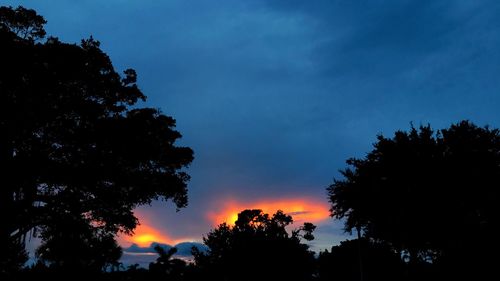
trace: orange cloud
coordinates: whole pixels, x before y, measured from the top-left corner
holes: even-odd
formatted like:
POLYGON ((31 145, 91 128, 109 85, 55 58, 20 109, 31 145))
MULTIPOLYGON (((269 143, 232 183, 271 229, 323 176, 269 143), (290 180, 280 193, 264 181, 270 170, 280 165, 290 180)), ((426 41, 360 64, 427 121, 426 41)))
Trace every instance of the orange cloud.
POLYGON ((142 247, 149 246, 153 242, 168 244, 173 244, 174 241, 153 227, 145 224, 141 224, 135 231, 135 234, 130 238, 132 242, 142 247))
POLYGON ((291 215, 296 223, 309 222, 316 223, 328 219, 330 214, 329 211, 329 205, 325 202, 318 200, 307 198, 296 198, 292 199, 276 199, 278 200, 269 199, 253 202, 240 202, 233 200, 227 200, 219 205, 219 210, 207 214, 214 227, 223 222, 233 225, 237 218, 238 213, 246 209, 260 209, 265 213, 274 214, 277 210, 281 210, 286 214, 291 215))
POLYGON ((162 243, 171 245, 175 245, 176 241, 170 238, 166 233, 162 232, 153 226, 154 225, 149 219, 149 215, 139 211, 136 209, 135 214, 139 220, 140 224, 134 231, 134 235, 120 235, 118 241, 123 246, 131 245, 132 243, 136 244, 141 247, 145 247, 149 246, 153 242, 162 243))

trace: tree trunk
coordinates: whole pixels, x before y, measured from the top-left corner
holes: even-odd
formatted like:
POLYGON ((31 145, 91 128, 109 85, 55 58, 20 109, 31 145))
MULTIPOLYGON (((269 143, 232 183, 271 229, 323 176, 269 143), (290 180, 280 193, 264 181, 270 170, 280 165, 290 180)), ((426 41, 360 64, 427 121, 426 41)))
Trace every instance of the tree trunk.
POLYGON ((364 279, 364 272, 362 255, 361 238, 360 228, 358 225, 357 229, 358 245, 358 257, 359 261, 360 281, 363 281, 364 279))

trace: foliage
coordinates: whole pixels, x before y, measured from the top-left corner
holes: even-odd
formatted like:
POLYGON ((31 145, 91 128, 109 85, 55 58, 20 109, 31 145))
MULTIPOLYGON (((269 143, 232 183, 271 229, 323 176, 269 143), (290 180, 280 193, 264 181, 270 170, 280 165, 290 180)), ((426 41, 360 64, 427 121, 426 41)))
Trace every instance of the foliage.
POLYGON ((223 223, 209 233, 203 240, 210 250, 205 254, 195 251, 195 260, 204 276, 209 276, 218 280, 311 280, 314 268, 314 257, 306 244, 301 243, 301 237, 312 238, 312 232, 316 226, 309 223, 304 225, 301 229, 293 231, 290 236, 285 228, 293 223, 292 217, 279 211, 272 216, 265 214, 260 210, 245 210, 238 214, 238 219, 234 226, 223 223))
MULTIPOLYGON (((0 212, 4 217, 4 224, 0 232, 1 245, 12 245, 23 248, 25 235, 34 228, 48 244, 57 243, 53 238, 62 225, 70 221, 78 226, 75 230, 90 227, 82 233, 75 233, 96 242, 107 239, 120 231, 131 233, 138 222, 131 210, 140 204, 147 204, 156 199, 170 199, 180 208, 187 205, 187 182, 190 178, 182 169, 192 161, 193 155, 191 148, 175 146, 181 134, 175 130, 175 120, 157 109, 140 107, 138 102, 147 99, 136 84, 137 75, 133 69, 127 69, 122 76, 116 72, 109 58, 100 48, 100 43, 92 38, 83 41, 79 45, 63 43, 52 37, 42 42, 45 32, 43 28, 45 20, 34 11, 23 8, 0 7, 0 62, 0 92, 2 100, 0 107, 0 164, 3 170, 2 185, 0 192, 0 212)), ((8 257, 1 255, 0 272, 5 270, 8 257)))
POLYGON ((360 275, 362 270, 362 279, 366 281, 373 280, 404 280, 404 265, 399 255, 386 244, 374 242, 364 238, 359 240, 347 240, 340 243, 340 245, 332 247, 330 252, 326 250, 320 253, 318 257, 318 266, 319 280, 358 281, 361 277, 360 275))
POLYGON ((343 180, 335 180, 328 190, 332 206, 331 211, 333 216, 340 219, 345 218, 345 227, 347 231, 358 228, 363 230, 364 236, 387 242, 399 252, 408 256, 409 261, 427 260, 440 261, 453 257, 465 264, 477 264, 477 260, 481 258, 483 265, 490 250, 499 249, 499 242, 494 236, 499 221, 500 147, 500 139, 499 130, 479 127, 467 121, 463 121, 448 128, 435 132, 428 126, 423 126, 418 129, 412 128, 409 132, 397 131, 393 138, 378 137, 373 150, 363 159, 349 159, 347 162, 350 167, 342 171, 343 180), (471 252, 470 242, 475 250, 471 252))
POLYGON ((177 281, 183 280, 187 265, 186 262, 180 259, 173 258, 173 256, 178 250, 174 247, 169 249, 168 251, 159 245, 155 245, 154 249, 157 253, 159 255, 155 263, 150 263, 149 267, 149 271, 157 276, 166 278, 169 280, 177 281))
POLYGON ((11 7, 0 6, 0 31, 5 32, 11 32, 21 39, 33 41, 33 40, 42 39, 46 33, 43 27, 46 22, 42 16, 37 15, 35 11, 31 9, 27 9, 21 6, 20 6, 15 9, 11 7))
POLYGON ((36 252, 39 261, 49 265, 50 269, 57 272, 65 271, 74 273, 83 269, 87 273, 93 272, 96 273, 107 270, 113 266, 117 266, 118 260, 122 254, 122 249, 117 244, 112 234, 105 231, 101 228, 92 226, 89 222, 80 219, 76 219, 70 216, 58 217, 56 222, 44 226, 41 237, 43 242, 38 248, 36 252))

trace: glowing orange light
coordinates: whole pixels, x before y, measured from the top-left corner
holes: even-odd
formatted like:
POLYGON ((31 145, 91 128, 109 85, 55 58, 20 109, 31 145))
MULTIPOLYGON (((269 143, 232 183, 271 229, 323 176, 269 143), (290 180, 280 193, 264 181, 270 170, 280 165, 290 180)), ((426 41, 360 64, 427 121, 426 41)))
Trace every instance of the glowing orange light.
POLYGON ((145 234, 141 235, 136 235, 133 239, 136 243, 137 244, 141 246, 150 244, 150 243, 158 241, 158 237, 154 235, 150 234, 145 234))
POLYGON ((135 214, 138 218, 140 223, 134 231, 134 235, 130 236, 126 235, 120 235, 118 240, 121 245, 126 247, 134 243, 141 247, 145 247, 149 246, 154 242, 166 244, 173 245, 174 241, 164 233, 159 230, 153 226, 154 224, 149 221, 148 214, 136 210, 135 214))
POLYGON ((209 213, 208 216, 214 226, 224 222, 230 224, 234 224, 237 219, 238 213, 246 209, 260 209, 265 213, 272 215, 278 210, 282 210, 284 213, 292 216, 295 222, 301 223, 304 222, 319 222, 329 218, 329 207, 327 203, 319 200, 295 198, 293 199, 289 199, 271 200, 271 199, 254 202, 239 202, 232 200, 225 200, 225 202, 221 204, 222 207, 217 211, 209 213))
POLYGON ((119 234, 117 240, 122 247, 126 248, 134 244, 138 245, 140 247, 149 247, 154 242, 174 246, 181 242, 200 242, 200 238, 186 237, 173 237, 170 235, 155 222, 158 219, 151 210, 145 209, 137 209, 133 211, 140 223, 134 231, 134 235, 119 234))
POLYGON ((132 242, 142 247, 149 246, 153 242, 171 244, 172 240, 164 234, 149 225, 141 224, 136 228, 134 236, 130 237, 132 242))

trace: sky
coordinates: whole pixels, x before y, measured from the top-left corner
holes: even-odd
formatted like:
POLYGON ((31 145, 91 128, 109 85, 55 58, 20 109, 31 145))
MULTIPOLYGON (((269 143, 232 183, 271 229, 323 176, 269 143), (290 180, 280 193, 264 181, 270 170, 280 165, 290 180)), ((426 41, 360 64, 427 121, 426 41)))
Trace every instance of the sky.
POLYGON ((223 220, 231 220, 238 209, 260 208, 273 213, 278 207, 297 216, 297 222, 312 221, 318 225, 313 250, 325 249, 348 237, 342 230, 342 222, 329 218, 326 188, 345 166, 345 159, 352 157, 363 157, 371 148, 379 133, 389 137, 395 131, 429 123, 435 128, 444 128, 465 118, 481 125, 500 126, 500 2, 495 0, 405 1, 267 0, 179 0, 2 1, 2 4, 32 8, 47 19, 46 32, 66 42, 77 42, 92 35, 111 58, 118 72, 132 67, 137 71, 139 86, 148 97, 147 106, 156 107, 177 120, 177 128, 183 136, 179 144, 191 147, 195 153, 195 159, 187 171, 192 176, 189 186, 189 206, 177 212, 172 202, 156 202, 135 211, 142 223, 134 237, 119 237, 124 248, 134 243, 146 247, 151 242, 174 244, 187 241, 201 241, 201 237, 223 220))

